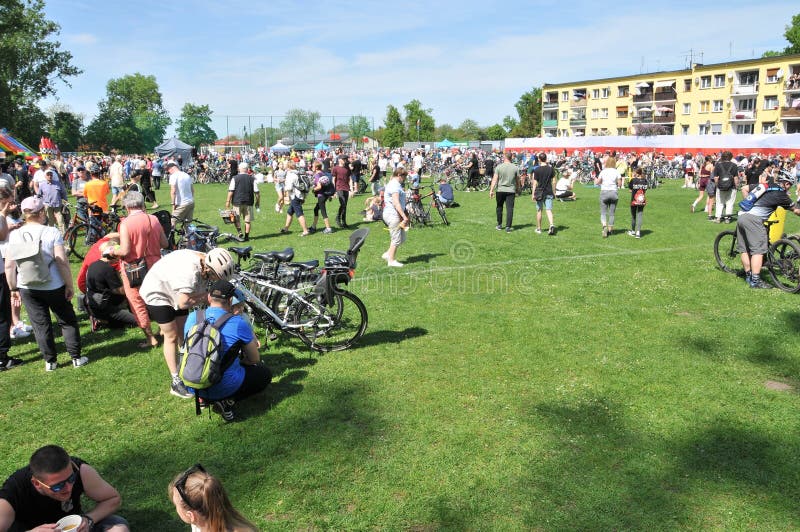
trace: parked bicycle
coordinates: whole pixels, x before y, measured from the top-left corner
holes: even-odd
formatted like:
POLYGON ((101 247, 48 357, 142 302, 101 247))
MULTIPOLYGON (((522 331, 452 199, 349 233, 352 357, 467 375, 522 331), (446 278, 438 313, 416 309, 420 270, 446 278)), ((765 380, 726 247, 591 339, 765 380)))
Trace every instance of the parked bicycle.
POLYGON ((444 204, 439 199, 432 184, 421 188, 426 188, 431 191, 421 196, 419 188, 412 188, 410 192, 410 199, 407 203, 406 208, 406 212, 410 220, 413 225, 427 225, 432 222, 431 213, 435 208, 445 225, 449 225, 444 204))
MULTIPOLYGON (((775 286, 784 291, 796 293, 800 291, 800 246, 794 239, 783 237, 771 242, 764 256, 762 271, 766 270, 775 286)), ((718 234, 714 242, 714 254, 717 264, 723 271, 743 276, 744 274, 737 246, 737 230, 727 230, 718 234)), ((768 220, 764 222, 765 230, 769 235, 769 228, 778 221, 768 220)))
MULTIPOLYGON (((78 259, 83 260, 89 248, 108 233, 118 231, 118 227, 122 217, 126 214, 125 208, 114 205, 110 206, 108 213, 104 213, 99 206, 92 204, 88 206, 88 213, 85 221, 78 221, 70 226, 65 232, 64 241, 68 253, 75 255, 78 259)), ((76 216, 75 221, 79 219, 79 209, 76 209, 76 216)))

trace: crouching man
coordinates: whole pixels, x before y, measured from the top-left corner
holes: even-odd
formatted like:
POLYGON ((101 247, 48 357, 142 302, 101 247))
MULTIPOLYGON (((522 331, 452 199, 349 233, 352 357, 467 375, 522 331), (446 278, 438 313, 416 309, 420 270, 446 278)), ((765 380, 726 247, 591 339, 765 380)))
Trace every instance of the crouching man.
POLYGON ((79 515, 84 519, 74 532, 129 532, 127 520, 113 514, 121 504, 120 494, 99 475, 97 471, 79 458, 69 456, 63 448, 55 445, 47 445, 34 452, 27 466, 18 470, 7 479, 0 491, 0 532, 32 531, 37 532, 58 530, 57 521, 69 515, 79 515), (83 494, 97 504, 92 510, 84 513, 81 506, 81 498, 83 494))

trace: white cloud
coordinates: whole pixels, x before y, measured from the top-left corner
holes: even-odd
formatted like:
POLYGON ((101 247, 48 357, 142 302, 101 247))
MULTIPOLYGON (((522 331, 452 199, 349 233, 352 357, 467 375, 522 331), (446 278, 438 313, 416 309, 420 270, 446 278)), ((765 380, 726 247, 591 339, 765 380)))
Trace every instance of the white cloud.
POLYGON ((98 40, 97 36, 87 33, 81 33, 79 34, 71 34, 65 35, 65 42, 71 44, 86 45, 90 45, 95 44, 98 40))

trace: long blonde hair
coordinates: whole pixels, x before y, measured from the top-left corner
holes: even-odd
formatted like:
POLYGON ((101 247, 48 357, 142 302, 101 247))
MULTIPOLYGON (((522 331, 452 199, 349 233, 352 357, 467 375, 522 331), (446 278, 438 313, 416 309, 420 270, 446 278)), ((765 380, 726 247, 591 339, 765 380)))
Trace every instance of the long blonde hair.
POLYGON ((198 464, 198 465, 175 477, 169 486, 169 496, 172 497, 173 489, 179 493, 183 510, 194 512, 202 516, 205 522, 203 532, 258 532, 258 528, 248 520, 233 507, 221 482, 215 477, 209 474, 198 464))

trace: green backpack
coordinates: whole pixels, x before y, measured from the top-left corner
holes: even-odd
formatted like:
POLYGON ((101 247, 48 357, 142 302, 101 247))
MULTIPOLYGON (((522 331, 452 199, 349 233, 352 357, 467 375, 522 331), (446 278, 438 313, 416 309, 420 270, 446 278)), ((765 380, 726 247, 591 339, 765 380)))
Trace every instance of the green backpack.
POLYGON ((179 365, 179 376, 185 385, 197 389, 205 389, 219 382, 224 372, 234 360, 234 356, 226 356, 227 354, 236 352, 233 345, 225 354, 222 350, 222 336, 220 329, 234 315, 230 313, 225 313, 213 323, 209 323, 205 317, 205 313, 202 309, 197 311, 197 322, 189 329, 181 354, 181 359, 179 365))

